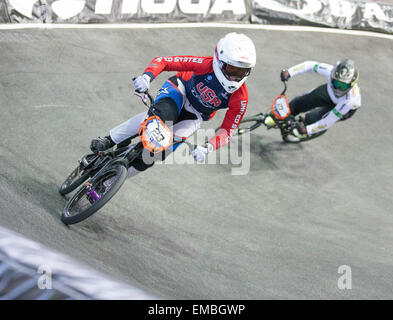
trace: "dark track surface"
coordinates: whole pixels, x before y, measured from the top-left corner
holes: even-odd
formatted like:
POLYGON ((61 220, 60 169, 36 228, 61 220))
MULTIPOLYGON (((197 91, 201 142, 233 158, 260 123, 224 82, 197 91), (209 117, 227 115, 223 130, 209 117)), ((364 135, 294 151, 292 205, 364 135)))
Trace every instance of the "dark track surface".
MULTIPOLYGON (((153 30, 34 30, 0 31, 0 127, 0 225, 16 231, 104 272, 162 298, 190 299, 318 299, 393 298, 393 206, 391 201, 393 174, 392 87, 391 83, 393 44, 391 40, 344 35, 256 30, 240 30, 255 40, 258 56, 257 65, 248 82, 250 97, 249 115, 265 110, 280 91, 279 70, 308 59, 331 63, 342 57, 351 57, 359 64, 363 106, 351 120, 337 124, 321 138, 301 145, 282 144, 278 133, 260 128, 251 135, 251 169, 248 175, 232 176, 230 165, 158 165, 127 182, 113 200, 98 213, 82 223, 67 228, 60 222, 60 214, 66 202, 56 191, 82 154, 87 152, 91 137, 106 135, 108 130, 144 108, 131 93, 130 78, 141 73, 153 57, 178 54, 211 55, 217 40, 230 29, 180 29, 153 30), (337 286, 339 265, 351 265, 353 290, 341 291, 337 286)), ((322 83, 324 78, 310 74, 291 79, 288 94, 290 98, 322 83)), ((204 128, 218 126, 225 113, 221 111, 204 128)), ((152 85, 155 93, 167 76, 163 73, 152 85)))

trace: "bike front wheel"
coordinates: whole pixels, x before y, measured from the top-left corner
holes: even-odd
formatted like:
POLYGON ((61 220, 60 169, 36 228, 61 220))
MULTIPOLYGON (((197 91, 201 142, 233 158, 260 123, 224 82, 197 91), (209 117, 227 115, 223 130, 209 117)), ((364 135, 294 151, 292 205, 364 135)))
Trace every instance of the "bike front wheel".
POLYGON ((68 202, 63 211, 61 218, 62 222, 68 225, 77 223, 82 221, 89 217, 101 208, 117 193, 127 177, 127 169, 124 165, 116 164, 106 169, 96 177, 86 182, 84 186, 78 190, 78 191, 68 202))

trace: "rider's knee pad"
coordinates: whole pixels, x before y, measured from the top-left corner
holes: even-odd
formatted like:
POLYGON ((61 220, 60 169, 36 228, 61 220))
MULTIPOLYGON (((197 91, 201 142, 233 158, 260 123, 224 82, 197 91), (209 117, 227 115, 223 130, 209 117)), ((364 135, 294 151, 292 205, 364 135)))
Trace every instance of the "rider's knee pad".
MULTIPOLYGON (((155 114, 158 115, 165 123, 170 122, 175 123, 178 118, 179 114, 178 108, 177 105, 173 99, 169 98, 164 98, 158 101, 157 101, 155 105, 154 104, 155 114)), ((149 112, 149 116, 153 116, 151 112, 149 112)))

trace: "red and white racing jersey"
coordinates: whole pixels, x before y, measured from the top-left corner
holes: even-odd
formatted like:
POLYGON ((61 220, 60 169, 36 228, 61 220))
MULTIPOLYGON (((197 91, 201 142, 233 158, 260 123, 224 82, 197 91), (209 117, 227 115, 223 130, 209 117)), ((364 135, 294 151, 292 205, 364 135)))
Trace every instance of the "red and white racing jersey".
POLYGON ((248 102, 248 92, 245 84, 232 94, 227 93, 216 77, 213 70, 213 57, 193 56, 170 56, 154 58, 144 72, 153 79, 159 75, 162 71, 179 71, 176 75, 185 87, 186 97, 194 108, 199 112, 205 121, 211 119, 219 109, 228 109, 226 113, 220 129, 214 137, 210 141, 216 149, 228 143, 238 126, 246 111, 248 102))

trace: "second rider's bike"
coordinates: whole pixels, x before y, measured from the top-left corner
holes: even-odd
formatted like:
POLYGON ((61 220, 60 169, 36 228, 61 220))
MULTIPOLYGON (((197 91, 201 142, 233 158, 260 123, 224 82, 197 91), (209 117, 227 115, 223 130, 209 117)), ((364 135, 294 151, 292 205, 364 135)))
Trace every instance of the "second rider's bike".
MULTIPOLYGON (((263 125, 268 129, 278 129, 280 130, 283 141, 289 143, 297 143, 310 140, 320 136, 326 132, 326 130, 312 135, 301 135, 297 129, 299 121, 304 123, 304 119, 300 116, 295 117, 291 113, 290 107, 287 98, 285 94, 287 90, 287 83, 283 80, 284 90, 273 101, 270 110, 266 112, 259 113, 255 115, 243 118, 238 127, 233 134, 233 136, 240 135, 246 132, 250 132, 263 125)), ((220 129, 217 127, 216 131, 220 129)))

